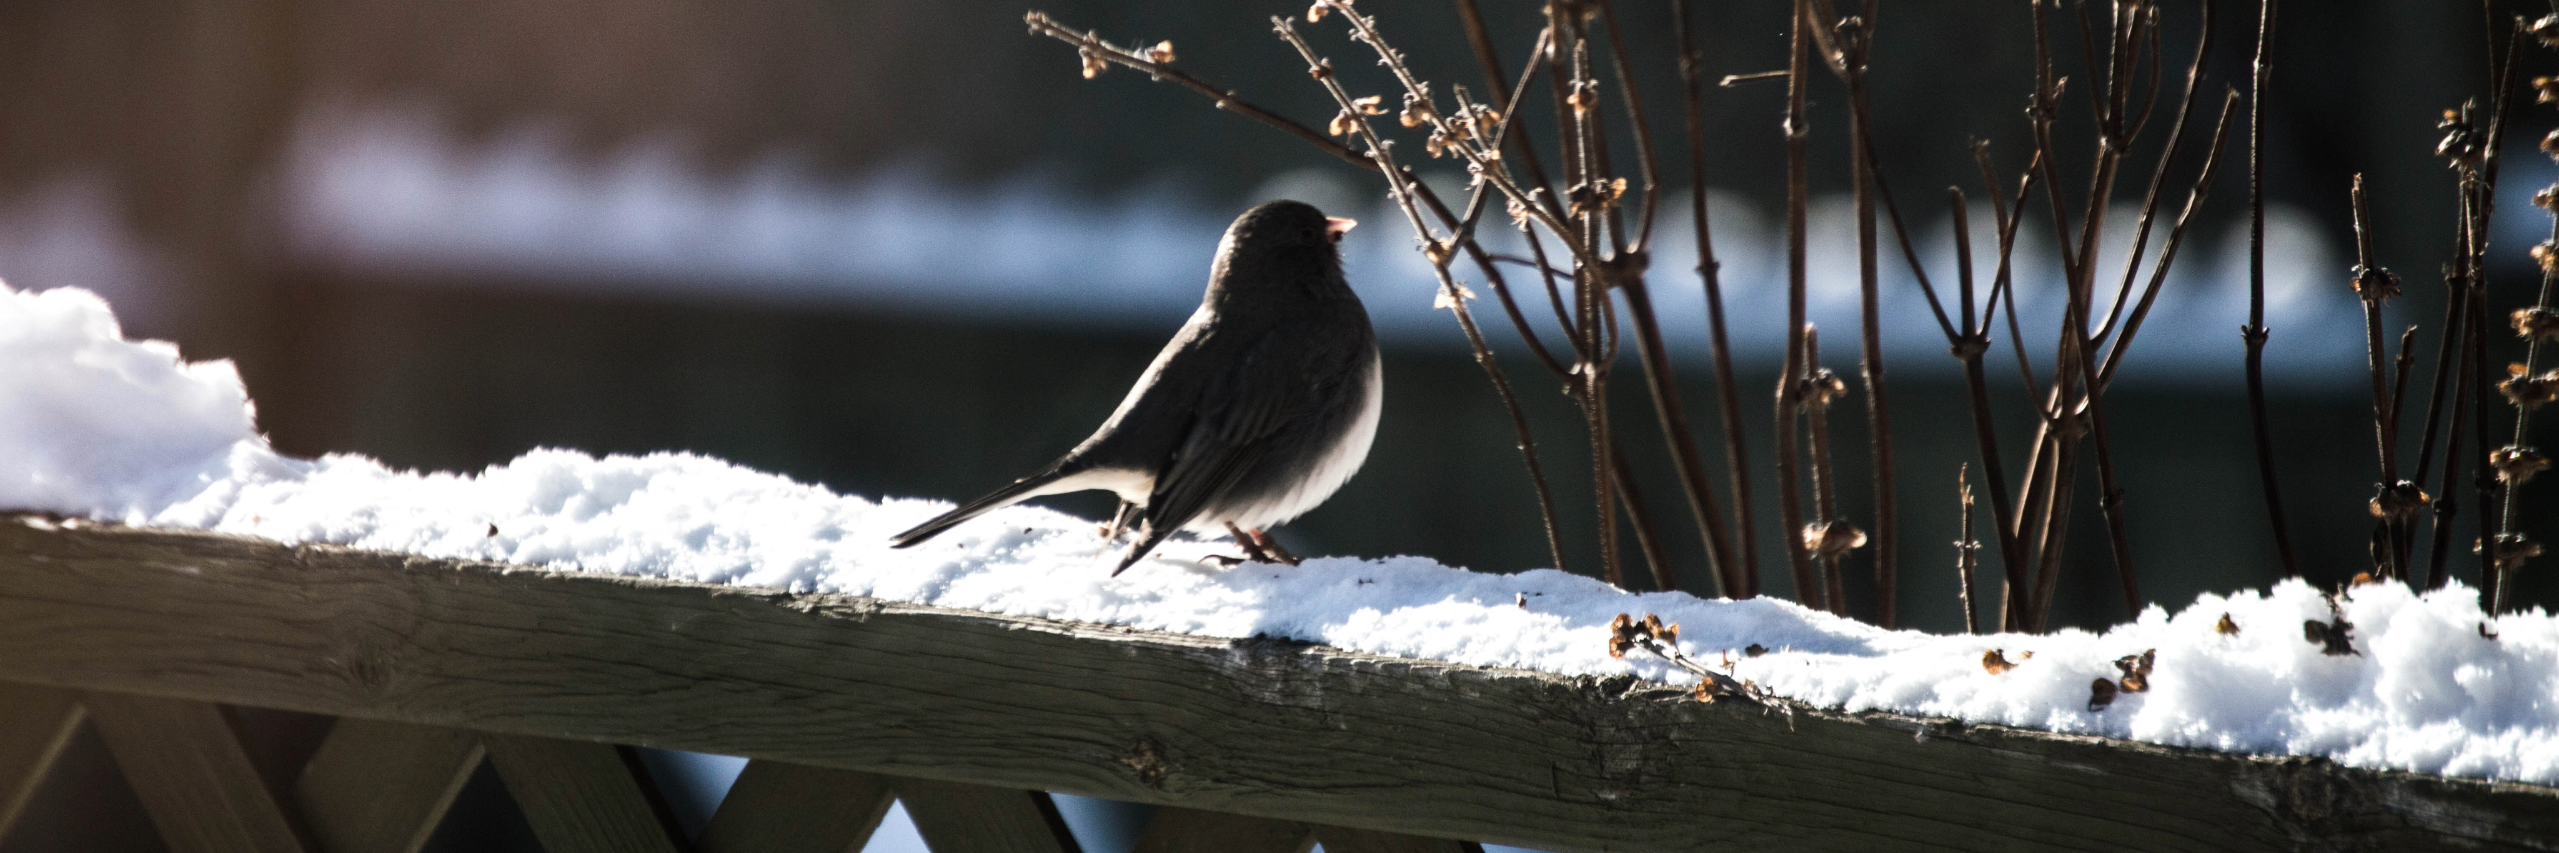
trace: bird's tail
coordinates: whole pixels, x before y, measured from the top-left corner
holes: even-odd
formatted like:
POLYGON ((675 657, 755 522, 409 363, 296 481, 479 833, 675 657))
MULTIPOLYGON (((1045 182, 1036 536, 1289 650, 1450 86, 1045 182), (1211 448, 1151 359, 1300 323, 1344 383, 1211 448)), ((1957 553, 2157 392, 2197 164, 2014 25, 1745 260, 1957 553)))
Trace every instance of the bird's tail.
POLYGON ((1175 531, 1170 526, 1158 528, 1150 522, 1138 532, 1137 540, 1124 555, 1111 574, 1115 577, 1151 552, 1154 548, 1175 531))
POLYGON ((895 548, 906 548, 921 543, 982 514, 1014 504, 1026 499, 1048 493, 1044 489, 1056 483, 1063 476, 1058 469, 1053 468, 1022 479, 960 506, 893 537, 890 544, 895 548))

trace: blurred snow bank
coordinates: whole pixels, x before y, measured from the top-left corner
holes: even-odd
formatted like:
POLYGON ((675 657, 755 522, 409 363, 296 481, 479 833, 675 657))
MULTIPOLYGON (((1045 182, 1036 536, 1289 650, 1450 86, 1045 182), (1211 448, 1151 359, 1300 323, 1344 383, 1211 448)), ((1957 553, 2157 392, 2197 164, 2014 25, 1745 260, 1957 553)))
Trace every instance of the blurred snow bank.
MULTIPOLYGON (((600 159, 576 154, 564 131, 523 124, 481 145, 460 141, 428 111, 371 107, 311 110, 300 124, 285 166, 286 229, 297 253, 329 263, 402 274, 474 273, 569 289, 819 302, 1065 323, 1171 329, 1195 307, 1218 235, 1241 206, 1213 203, 1175 185, 1141 185, 1100 197, 1034 173, 965 188, 913 162, 842 181, 779 156, 726 176, 701 171, 673 141, 638 144, 600 159)), ((2279 207, 2269 211, 2270 374, 2288 382, 2353 382, 2362 366, 2358 305, 2345 285, 2348 261, 2308 215, 2279 207)), ((1430 308, 1435 285, 1402 218, 1374 184, 1342 168, 1281 173, 1254 191, 1252 201, 1291 196, 1366 222, 1344 244, 1352 280, 1389 340, 1462 348, 1455 322, 1430 308)), ((2239 230, 2191 235, 2124 371, 2132 381, 2236 381, 2246 300, 2244 222, 2239 230)), ((1783 221, 1719 190, 1709 197, 1734 343, 1742 358, 1774 362, 1784 342, 1783 221)), ((1706 348, 1706 322, 1686 195, 1665 197, 1654 250, 1653 291, 1669 339, 1694 358, 1706 348)), ((1844 198, 1823 198, 1813 206, 1812 320, 1834 330, 1854 329, 1858 315, 1853 211, 1844 198)), ((1886 347, 1896 371, 1950 374, 1955 366, 1927 304, 1888 237, 1882 271, 1886 347)), ((2064 307, 2047 227, 2020 232, 2021 321, 2031 345, 2045 356, 2064 307)), ((1943 212, 1914 218, 1915 239, 1944 298, 1955 298, 1953 231, 1943 212)), ((2132 233, 2120 226, 2102 256, 2101 303, 2111 305, 2132 233)), ((1987 210, 1976 204, 1975 252, 1986 295, 1997 235, 1987 210)), ((1493 340, 1516 347, 1517 336, 1489 301, 1479 305, 1493 340)), ((1489 228, 1496 252, 1529 254, 1515 233, 1489 228)), ((1463 182, 1454 172, 1429 177, 1445 196, 1462 198, 1463 182)), ((2145 256, 2156 257, 2174 210, 2164 210, 2145 256)), ((1508 267, 1505 277, 1533 293, 1525 267, 1508 267)), ((2128 205, 2110 214, 2110 223, 2131 224, 2138 210, 2128 205)), ((1488 300, 1479 271, 1459 269, 1488 300)))
POLYGON ((227 362, 185 363, 169 344, 125 341, 105 303, 85 290, 0 291, 0 505, 124 522, 592 572, 869 596, 906 602, 1223 637, 1285 636, 1363 652, 1574 675, 1629 674, 1677 682, 1686 676, 1650 660, 1609 658, 1607 622, 1618 613, 1654 613, 1679 624, 1686 651, 1785 696, 1849 711, 1875 709, 2245 752, 2324 756, 2352 765, 2550 784, 2559 780, 2559 620, 2539 610, 2486 621, 2465 587, 2420 594, 2396 584, 2359 586, 2334 602, 2301 582, 2200 599, 2174 613, 2158 607, 2102 633, 1972 636, 1883 630, 1772 599, 1704 600, 1680 593, 1631 594, 1561 571, 1483 575, 1416 557, 1314 559, 1301 566, 1204 567, 1198 559, 1224 546, 1175 541, 1119 578, 1110 578, 1092 522, 1030 507, 1002 510, 909 551, 887 548, 888 536, 943 509, 942 502, 847 496, 692 454, 608 457, 545 449, 473 474, 401 472, 359 455, 300 460, 276 455, 254 431, 249 397, 227 362), (2118 675, 2113 660, 2156 650, 2151 689, 2090 709, 2090 680, 2118 675), (2304 638, 2304 622, 2340 618, 2352 624, 2352 653, 2332 656, 2304 638), (1981 662, 1995 648, 2018 666, 1994 675, 1981 662))

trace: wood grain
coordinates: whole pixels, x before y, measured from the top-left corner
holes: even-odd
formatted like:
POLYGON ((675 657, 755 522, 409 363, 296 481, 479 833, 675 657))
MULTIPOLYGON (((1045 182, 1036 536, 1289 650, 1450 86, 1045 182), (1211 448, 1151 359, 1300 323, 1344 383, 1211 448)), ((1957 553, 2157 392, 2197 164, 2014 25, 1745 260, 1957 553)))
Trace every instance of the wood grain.
POLYGON ((874 833, 894 801, 893 781, 873 774, 763 760, 750 761, 721 802, 696 846, 701 853, 858 853, 874 833))
POLYGON ((477 734, 453 729, 347 717, 335 723, 294 786, 295 799, 317 845, 330 853, 414 853, 423 847, 485 754, 477 734))
POLYGON ((76 693, 59 689, 0 684, 0 838, 5 838, 84 718, 76 693))
POLYGON ((489 758, 547 853, 675 853, 680 848, 671 829, 673 825, 636 762, 624 748, 609 744, 514 735, 487 735, 482 738, 489 758))
POLYGON ((299 853, 309 849, 268 783, 261 777, 240 742, 235 725, 221 708, 203 702, 88 692, 81 699, 122 772, 172 853, 299 853))
POLYGON ((897 797, 918 832, 933 853, 1081 853, 1080 848, 1047 793, 927 779, 908 779, 897 782, 897 797))
POLYGON ((0 522, 0 680, 152 694, 496 732, 637 744, 1029 790, 1047 790, 1297 821, 1563 850, 2015 850, 2559 849, 2559 790, 2350 769, 2319 760, 2259 758, 1938 720, 1800 709, 1790 719, 1733 703, 1703 704, 1633 678, 1573 678, 1354 654, 1302 643, 1222 640, 815 595, 580 575, 174 532, 0 522))

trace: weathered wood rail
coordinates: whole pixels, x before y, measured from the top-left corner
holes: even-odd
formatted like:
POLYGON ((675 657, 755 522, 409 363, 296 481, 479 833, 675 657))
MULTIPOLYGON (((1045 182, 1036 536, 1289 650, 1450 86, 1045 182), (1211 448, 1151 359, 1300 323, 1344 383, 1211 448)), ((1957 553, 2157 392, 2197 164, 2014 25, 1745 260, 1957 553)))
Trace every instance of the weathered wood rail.
POLYGON ((16 516, 0 518, 0 683, 0 762, 0 829, 4 829, 76 725, 94 723, 174 850, 410 851, 420 845, 477 762, 491 760, 549 850, 856 850, 895 796, 936 851, 1074 850, 1043 790, 1164 804, 1140 849, 1292 853, 1319 839, 1333 852, 1462 850, 1461 839, 1563 850, 2559 850, 2559 789, 2348 769, 2320 760, 2258 758, 1882 714, 1768 713, 1629 679, 1572 678, 1362 655, 1290 641, 1233 641, 817 595, 607 577, 16 516), (616 743, 754 758, 700 840, 675 837, 616 743), (260 780, 220 712, 225 703, 341 716, 299 780, 260 780))

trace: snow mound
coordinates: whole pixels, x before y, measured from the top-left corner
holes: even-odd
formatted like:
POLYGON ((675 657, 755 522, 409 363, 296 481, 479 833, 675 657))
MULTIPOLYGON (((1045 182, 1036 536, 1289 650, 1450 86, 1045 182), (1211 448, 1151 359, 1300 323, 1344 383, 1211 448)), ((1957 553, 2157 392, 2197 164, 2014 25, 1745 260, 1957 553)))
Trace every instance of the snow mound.
POLYGON ((942 501, 860 499, 689 453, 597 457, 544 449, 474 474, 397 472, 363 456, 280 457, 257 434, 244 386, 228 362, 185 363, 168 343, 125 341, 104 302, 84 291, 17 292, 0 287, 0 506, 148 525, 593 572, 868 596, 914 603, 1224 637, 1283 636, 1369 653, 1578 675, 1630 674, 1678 683, 1689 677, 1654 660, 1607 656, 1608 622, 1618 613, 1653 613, 1682 625, 1681 646, 1779 695, 1847 711, 1881 710, 2251 753, 2324 756, 2350 765, 2559 785, 2559 620, 2539 610, 2486 620, 2474 591, 2460 586, 2422 593, 2394 583, 2359 586, 2334 599, 2299 581, 2199 600, 2173 614, 2159 607, 2101 633, 1967 636, 1888 631, 1777 600, 1705 600, 1678 593, 1631 594, 1561 571, 1479 574, 1415 557, 1313 559, 1300 566, 1205 567, 1197 559, 1224 546, 1177 541, 1115 579, 1091 522, 1032 507, 1000 511, 911 550, 887 548, 888 536, 944 509, 942 501), (2148 689, 2091 709, 2091 681, 2120 675, 2115 660, 2156 650, 2148 689), (2305 637, 2305 622, 2348 623, 2352 650, 2336 654, 2305 637), (1995 675, 1982 662, 1993 649, 2017 666, 1995 675))

